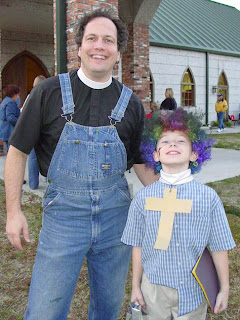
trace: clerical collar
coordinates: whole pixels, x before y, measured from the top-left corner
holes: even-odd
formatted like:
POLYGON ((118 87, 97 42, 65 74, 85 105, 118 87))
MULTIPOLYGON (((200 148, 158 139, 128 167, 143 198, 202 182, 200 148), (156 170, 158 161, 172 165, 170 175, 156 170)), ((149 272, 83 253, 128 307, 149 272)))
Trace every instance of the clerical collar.
POLYGON ((112 82, 112 76, 110 76, 109 80, 105 82, 97 82, 90 80, 92 79, 87 78, 85 74, 84 74, 82 69, 80 67, 79 70, 78 69, 77 74, 79 78, 84 84, 93 89, 103 89, 109 86, 112 82))
POLYGON ((186 183, 191 181, 194 179, 191 173, 191 169, 186 169, 188 170, 175 174, 169 174, 165 172, 162 169, 160 172, 160 177, 159 181, 165 183, 167 183, 171 185, 177 185, 186 183))

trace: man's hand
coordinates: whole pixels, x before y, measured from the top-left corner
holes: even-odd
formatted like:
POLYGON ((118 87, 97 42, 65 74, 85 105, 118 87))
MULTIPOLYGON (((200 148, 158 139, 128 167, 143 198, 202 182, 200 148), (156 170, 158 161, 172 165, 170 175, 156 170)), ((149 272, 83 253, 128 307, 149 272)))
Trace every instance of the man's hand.
POLYGON ((20 237, 22 233, 26 242, 30 242, 29 238, 27 221, 21 210, 21 194, 24 177, 25 168, 27 159, 27 154, 22 152, 11 145, 8 152, 5 164, 4 173, 4 177, 6 196, 6 201, 7 219, 6 230, 9 240, 14 247, 19 250, 23 250, 20 237))
POLYGON ((12 215, 14 216, 8 215, 7 219, 6 228, 8 239, 13 246, 17 249, 21 251, 23 250, 21 242, 21 234, 23 234, 24 239, 26 242, 30 242, 27 221, 23 213, 20 211, 19 213, 12 215))

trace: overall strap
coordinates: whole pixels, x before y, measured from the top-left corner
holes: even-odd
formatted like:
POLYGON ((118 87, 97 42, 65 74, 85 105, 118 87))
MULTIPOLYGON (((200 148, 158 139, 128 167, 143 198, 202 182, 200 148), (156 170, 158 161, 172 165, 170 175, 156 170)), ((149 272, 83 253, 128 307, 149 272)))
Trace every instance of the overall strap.
POLYGON ((132 90, 123 85, 122 91, 119 99, 114 109, 112 110, 111 115, 112 116, 109 116, 111 126, 116 124, 116 122, 120 122, 124 115, 126 109, 128 105, 130 98, 132 94, 132 90))
POLYGON ((61 87, 61 91, 63 104, 62 108, 63 112, 62 117, 65 117, 68 122, 67 115, 71 114, 70 115, 71 117, 70 122, 72 119, 72 115, 74 112, 75 105, 74 104, 73 100, 72 89, 70 80, 69 73, 62 73, 64 74, 59 74, 59 78, 61 87))

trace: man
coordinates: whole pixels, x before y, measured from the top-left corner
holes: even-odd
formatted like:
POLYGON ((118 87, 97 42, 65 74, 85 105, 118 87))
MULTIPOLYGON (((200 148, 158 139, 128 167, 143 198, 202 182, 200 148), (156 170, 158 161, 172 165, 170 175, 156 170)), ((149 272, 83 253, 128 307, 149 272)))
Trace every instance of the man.
POLYGON ((28 305, 24 319, 66 319, 83 260, 87 258, 89 275, 90 297, 88 320, 117 320, 123 298, 126 278, 131 253, 129 248, 121 243, 120 239, 126 222, 130 201, 130 197, 124 171, 133 166, 142 183, 146 185, 156 180, 157 176, 140 161, 139 146, 145 118, 144 110, 140 101, 130 90, 112 78, 112 70, 126 46, 127 40, 127 29, 120 20, 112 16, 110 11, 98 10, 82 18, 77 30, 76 41, 79 47, 78 54, 81 60, 81 68, 77 71, 47 79, 32 90, 11 140, 9 154, 6 161, 5 173, 7 224, 6 228, 9 240, 16 249, 23 250, 20 238, 21 232, 26 242, 30 242, 26 219, 21 210, 20 202, 21 188, 27 155, 34 146, 37 155, 41 173, 47 177, 49 182, 43 201, 43 219, 30 290, 28 305))
POLYGON ((217 97, 217 102, 215 104, 215 109, 217 113, 218 122, 219 122, 218 128, 217 132, 220 132, 225 129, 225 127, 223 123, 224 116, 225 112, 228 108, 227 101, 223 99, 223 96, 221 92, 217 97))

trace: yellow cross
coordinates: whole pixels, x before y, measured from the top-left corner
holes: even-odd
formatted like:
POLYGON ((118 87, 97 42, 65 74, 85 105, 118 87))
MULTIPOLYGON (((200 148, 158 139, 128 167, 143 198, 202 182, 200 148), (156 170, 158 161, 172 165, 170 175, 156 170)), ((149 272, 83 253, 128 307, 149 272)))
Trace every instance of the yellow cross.
POLYGON ((160 219, 158 233, 154 248, 157 249, 167 250, 170 242, 171 237, 174 218, 176 212, 185 213, 190 213, 192 206, 192 200, 185 200, 177 199, 177 189, 172 189, 166 188, 164 191, 164 198, 158 198, 146 197, 145 210, 161 211, 161 217, 160 219))

